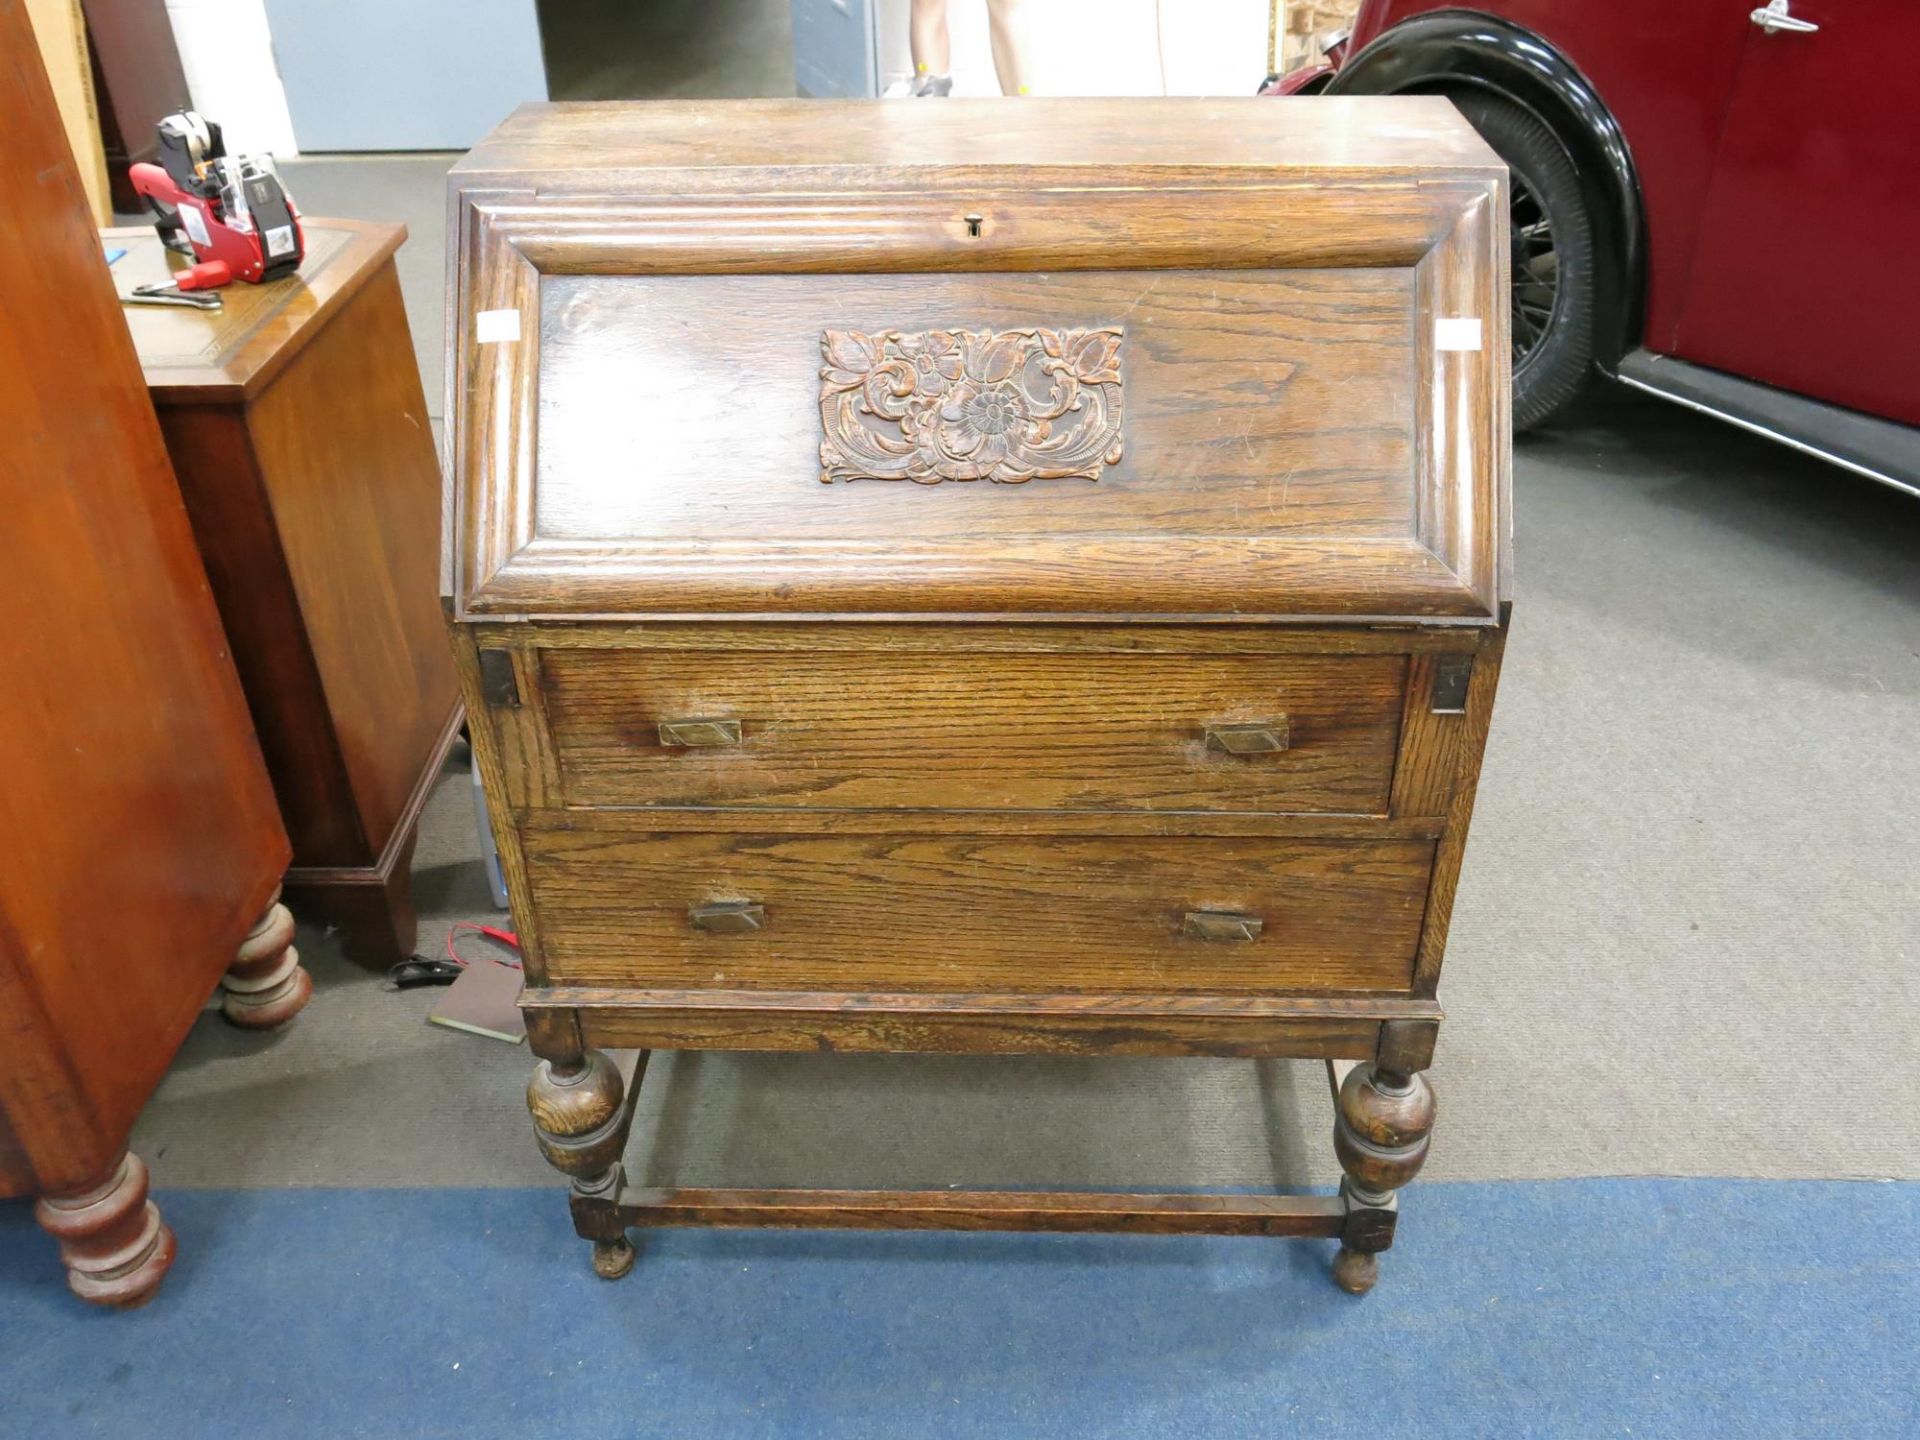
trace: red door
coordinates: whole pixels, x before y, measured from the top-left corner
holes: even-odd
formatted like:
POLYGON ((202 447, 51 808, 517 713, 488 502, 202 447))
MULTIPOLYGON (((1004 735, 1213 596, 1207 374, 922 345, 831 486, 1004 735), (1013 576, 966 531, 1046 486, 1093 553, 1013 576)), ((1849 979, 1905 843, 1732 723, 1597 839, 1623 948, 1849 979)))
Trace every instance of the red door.
POLYGON ((1754 0, 1717 0, 1748 34, 1714 165, 1689 275, 1675 351, 1679 357, 1812 397, 1911 424, 1920 424, 1920 4, 1912 0, 1789 0, 1784 24, 1808 23, 1817 29, 1766 28, 1748 16, 1754 0))

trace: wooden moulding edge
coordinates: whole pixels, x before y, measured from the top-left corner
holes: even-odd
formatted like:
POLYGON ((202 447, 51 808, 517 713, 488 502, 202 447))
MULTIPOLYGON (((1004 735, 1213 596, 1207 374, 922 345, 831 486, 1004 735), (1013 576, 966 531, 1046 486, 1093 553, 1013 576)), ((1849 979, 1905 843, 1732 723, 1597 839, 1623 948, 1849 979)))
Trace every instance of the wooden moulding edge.
POLYGON ((301 892, 356 886, 383 887, 389 883, 403 856, 409 855, 423 811, 465 722, 465 705, 456 697, 447 718, 420 767, 408 795, 379 854, 371 864, 339 866, 289 866, 284 881, 287 890, 301 892))
POLYGON ((1372 1058, 1384 1023, 1395 1020, 1439 1021, 1442 1013, 1436 1002, 1402 995, 1273 997, 831 993, 763 991, 679 991, 548 985, 527 990, 521 1002, 530 1019, 565 1016, 585 1045, 603 1048, 719 1049, 891 1053, 1027 1053, 1329 1058, 1372 1058))

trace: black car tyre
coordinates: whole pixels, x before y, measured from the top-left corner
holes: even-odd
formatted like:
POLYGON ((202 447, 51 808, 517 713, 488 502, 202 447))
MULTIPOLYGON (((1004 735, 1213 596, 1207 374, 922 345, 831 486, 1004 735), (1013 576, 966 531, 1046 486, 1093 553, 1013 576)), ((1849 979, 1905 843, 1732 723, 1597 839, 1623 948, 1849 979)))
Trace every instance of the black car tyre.
POLYGON ((1584 387, 1591 374, 1597 321, 1593 225, 1571 158, 1551 130, 1530 112, 1506 100, 1474 91, 1450 92, 1458 108, 1509 166, 1511 178, 1513 424, 1516 431, 1532 428, 1560 412, 1584 387))

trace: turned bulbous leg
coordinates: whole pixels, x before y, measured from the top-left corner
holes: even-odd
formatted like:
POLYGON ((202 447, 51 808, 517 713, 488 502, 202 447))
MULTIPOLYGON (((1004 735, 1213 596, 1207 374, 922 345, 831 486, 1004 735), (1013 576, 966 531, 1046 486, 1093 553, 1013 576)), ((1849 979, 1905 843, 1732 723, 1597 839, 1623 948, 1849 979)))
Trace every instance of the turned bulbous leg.
POLYGON ((1431 1088, 1419 1072, 1398 1072, 1376 1064, 1362 1064, 1349 1071, 1337 1094, 1334 1145, 1345 1175, 1341 1191, 1348 1205, 1347 1222, 1333 1272, 1336 1283, 1350 1294, 1365 1294, 1378 1278, 1378 1253, 1391 1246, 1397 1213, 1396 1191, 1414 1179, 1426 1159, 1436 1106, 1431 1088))
POLYGON ((134 1154, 122 1156, 104 1183, 73 1195, 43 1197, 35 1207, 36 1222, 58 1240, 71 1291, 84 1301, 116 1308, 136 1308, 152 1298, 175 1257, 176 1239, 149 1197, 149 1177, 144 1163, 134 1154))
MULTIPOLYGON (((602 1052, 588 1050, 570 1062, 540 1061, 529 1083, 527 1097, 538 1145, 548 1162, 571 1178, 574 1200, 603 1200, 617 1196, 624 1178, 621 1163, 631 1117, 625 1083, 616 1064, 602 1052)), ((607 1219, 601 1209, 575 1204, 576 1230, 594 1242, 593 1268, 603 1279, 619 1279, 632 1269, 636 1254, 622 1227, 607 1219)))
POLYGON ((295 931, 293 918, 285 906, 279 903, 277 889, 273 900, 240 946, 235 960, 223 978, 222 1013, 227 1020, 242 1028, 266 1030, 284 1024, 306 1006, 312 995, 312 979, 299 962, 298 952, 293 945, 295 931))
POLYGON ((528 1084, 527 1100, 540 1150, 551 1165, 578 1181, 595 1179, 618 1163, 623 1145, 624 1083, 617 1067, 605 1053, 589 1050, 571 1064, 541 1060, 528 1084))

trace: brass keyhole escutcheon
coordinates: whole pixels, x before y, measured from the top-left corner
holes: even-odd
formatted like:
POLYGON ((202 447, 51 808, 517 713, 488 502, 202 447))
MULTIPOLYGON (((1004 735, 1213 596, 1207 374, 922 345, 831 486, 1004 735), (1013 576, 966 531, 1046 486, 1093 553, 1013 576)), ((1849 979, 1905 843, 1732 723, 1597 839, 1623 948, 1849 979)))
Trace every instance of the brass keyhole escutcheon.
POLYGON ((963 217, 968 238, 979 238, 983 234, 984 216, 977 213, 970 213, 963 217))

